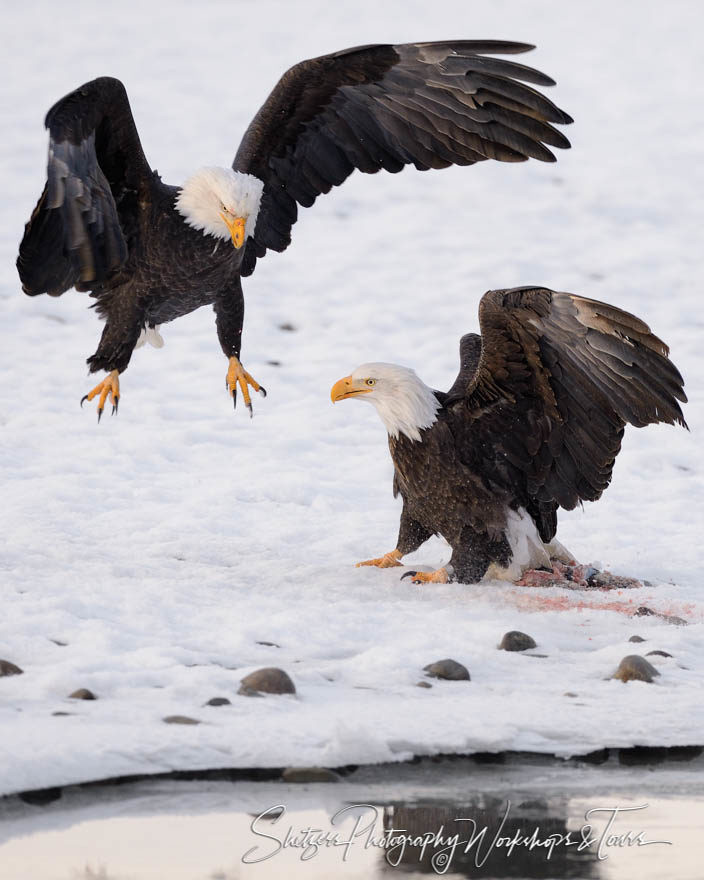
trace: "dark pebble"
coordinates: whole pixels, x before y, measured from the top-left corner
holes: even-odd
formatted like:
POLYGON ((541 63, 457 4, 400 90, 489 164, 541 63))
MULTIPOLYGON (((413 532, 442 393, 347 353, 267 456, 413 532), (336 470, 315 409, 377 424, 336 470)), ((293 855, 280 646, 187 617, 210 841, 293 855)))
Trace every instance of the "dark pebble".
POLYGON ((685 626, 689 623, 684 619, 675 615, 672 615, 656 612, 646 606, 640 606, 633 616, 655 616, 672 625, 685 626))
POLYGON ((637 635, 632 635, 628 640, 629 642, 634 643, 641 643, 645 641, 645 639, 637 635))
POLYGON ((284 770, 282 774, 282 781, 289 783, 325 783, 338 782, 342 779, 338 774, 329 769, 320 767, 289 767, 284 770))
POLYGON ((69 698, 73 699, 88 700, 96 700, 97 698, 95 694, 88 689, 84 688, 80 688, 69 695, 69 698))
POLYGON ((647 653, 646 656, 660 656, 670 658, 674 656, 669 653, 661 650, 654 650, 647 653))
POLYGON ((191 725, 197 725, 201 723, 199 720, 194 719, 187 716, 179 715, 172 715, 166 717, 162 719, 164 723, 170 724, 191 725))
POLYGON ((284 331, 291 332, 295 332, 297 328, 291 322, 285 322, 278 325, 278 329, 284 331))
POLYGON ((429 664, 424 667, 424 671, 431 677, 447 680, 470 680, 470 674, 465 666, 451 659, 446 659, 429 664))
POLYGON ((13 663, 9 661, 0 659, 0 677, 23 674, 23 670, 19 667, 13 663))
POLYGON ((659 671, 648 661, 643 657, 639 655, 628 655, 622 659, 618 668, 612 677, 621 681, 626 682, 633 680, 638 680, 648 682, 652 682, 655 677, 660 675, 659 671))
POLYGON ((292 680, 286 672, 278 668, 272 667, 267 667, 255 671, 244 677, 241 681, 241 686, 238 692, 240 695, 255 696, 262 693, 275 694, 295 694, 296 690, 292 680))
POLYGON ((505 633, 498 647, 501 650, 516 652, 523 651, 537 647, 535 640, 531 636, 519 631, 510 631, 505 633))
POLYGON ((425 688, 425 689, 432 688, 432 686, 429 682, 420 680, 422 681, 420 681, 416 683, 416 687, 425 688))
POLYGON ((263 646, 271 647, 280 648, 279 644, 268 641, 256 641, 256 644, 263 646))
POLYGON ((574 698, 578 697, 578 693, 568 691, 563 694, 563 696, 574 698))
POLYGON ((227 698, 221 697, 213 697, 204 705, 217 707, 225 705, 231 705, 231 701, 227 698))
POLYGON ((75 714, 63 711, 54 711, 56 712, 52 712, 52 716, 67 716, 75 714))

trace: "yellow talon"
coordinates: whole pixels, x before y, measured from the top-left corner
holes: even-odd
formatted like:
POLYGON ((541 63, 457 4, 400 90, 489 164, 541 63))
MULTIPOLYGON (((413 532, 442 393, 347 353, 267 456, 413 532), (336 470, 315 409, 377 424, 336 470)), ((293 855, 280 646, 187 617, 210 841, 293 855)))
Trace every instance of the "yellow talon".
POLYGON ((112 407, 112 415, 117 414, 120 396, 119 381, 119 370, 113 370, 108 374, 104 380, 97 385, 81 399, 81 407, 86 400, 91 401, 96 395, 100 394, 98 405, 98 421, 100 421, 106 400, 110 396, 112 407))
POLYGON ((370 566, 375 566, 381 568, 385 568, 397 566, 401 566, 400 559, 402 555, 399 550, 394 550, 385 554, 381 557, 363 561, 356 563, 355 567, 370 566))
POLYGON ((428 583, 449 583, 449 574, 444 567, 432 572, 427 572, 409 571, 402 575, 401 580, 410 577, 413 584, 428 583))
POLYGON ((253 414, 248 385, 249 386, 266 398, 266 390, 249 374, 244 369, 238 358, 233 356, 229 360, 229 366, 226 379, 226 385, 233 398, 233 402, 235 407, 237 402, 237 391, 238 385, 242 393, 244 402, 250 413, 251 418, 253 414))

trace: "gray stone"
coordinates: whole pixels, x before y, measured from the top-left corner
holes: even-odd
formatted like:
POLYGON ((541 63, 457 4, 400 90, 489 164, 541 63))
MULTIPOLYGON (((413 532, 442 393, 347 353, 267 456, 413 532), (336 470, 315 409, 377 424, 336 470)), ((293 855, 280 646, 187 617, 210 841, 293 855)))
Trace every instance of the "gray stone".
POLYGON ((282 781, 289 783, 335 783, 340 781, 341 777, 336 773, 330 769, 319 767, 289 767, 284 770, 282 774, 282 781))
POLYGON ((447 680, 470 680, 470 674, 465 666, 451 659, 445 659, 430 664, 424 667, 424 671, 431 677, 447 680))
POLYGON ((565 692, 564 692, 563 696, 574 698, 578 697, 578 694, 574 692, 569 691, 565 692))
POLYGON ((97 698, 95 694, 86 688, 80 688, 75 691, 68 696, 72 699, 87 700, 96 700, 97 698))
POLYGON ((166 717, 162 719, 164 723, 170 724, 191 725, 197 725, 201 723, 199 720, 194 719, 187 716, 179 715, 172 715, 166 717))
POLYGON ((421 680, 422 681, 420 681, 416 683, 416 687, 418 687, 426 689, 432 688, 432 686, 429 682, 421 680))
POLYGON ((221 697, 213 697, 204 705, 217 707, 225 705, 231 705, 231 701, 227 698, 221 697))
POLYGON ((654 650, 647 653, 646 656, 660 656, 670 658, 674 655, 662 650, 654 650))
POLYGON ((250 673, 241 680, 241 686, 238 692, 240 695, 255 696, 263 693, 270 694, 295 694, 296 690, 292 680, 286 672, 281 669, 273 667, 266 667, 250 673))
POLYGON ((633 680, 639 680, 651 683, 655 677, 660 675, 659 671, 648 661, 643 657, 639 655, 628 655, 622 659, 617 670, 612 677, 621 681, 626 682, 633 680))
POLYGON ((0 659, 0 677, 23 674, 23 670, 19 667, 13 663, 9 661, 0 659))
POLYGON ((516 652, 523 651, 537 647, 535 640, 531 636, 519 631, 510 631, 505 633, 498 647, 502 650, 516 652))
POLYGON ((634 635, 630 637, 628 641, 632 643, 641 643, 645 641, 645 639, 637 635, 634 635))

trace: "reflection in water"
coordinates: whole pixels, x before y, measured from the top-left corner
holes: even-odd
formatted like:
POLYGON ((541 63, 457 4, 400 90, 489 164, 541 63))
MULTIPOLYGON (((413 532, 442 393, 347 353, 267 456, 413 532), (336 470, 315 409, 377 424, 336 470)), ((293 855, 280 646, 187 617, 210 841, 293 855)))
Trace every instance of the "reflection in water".
POLYGON ((566 845, 567 841, 582 840, 579 828, 568 829, 566 805, 558 816, 555 804, 550 808, 546 800, 512 802, 503 798, 487 797, 467 805, 417 806, 403 806, 387 807, 384 812, 384 825, 387 831, 404 829, 405 834, 415 839, 412 843, 389 849, 387 856, 387 871, 397 870, 392 866, 438 876, 446 871, 457 877, 486 878, 559 878, 563 880, 595 880, 600 876, 596 852, 589 848, 577 853, 577 845, 566 845))
MULTIPOLYGON (((280 880, 390 880, 393 874, 406 880, 477 878, 560 878, 564 880, 648 880, 701 880, 699 845, 704 819, 704 798, 700 789, 701 761, 665 770, 620 767, 613 763, 598 767, 525 764, 481 767, 472 762, 450 762, 361 769, 338 784, 288 785, 278 782, 178 782, 167 780, 65 790, 61 799, 43 806, 23 804, 17 798, 0 800, 0 880, 280 880), (566 836, 581 842, 586 811, 619 806, 633 810, 618 817, 615 832, 644 832, 646 840, 672 841, 672 845, 614 846, 598 861, 596 845, 577 852, 577 846, 564 846, 566 836), (284 806, 256 824, 254 819, 277 805, 284 806), (308 833, 319 834, 317 847, 305 843, 308 833), (476 838, 468 852, 464 840, 476 838), (452 848, 453 834, 463 841, 452 848), (535 841, 532 850, 524 838, 535 841)), ((608 816, 591 819, 597 837, 607 824, 608 816)))

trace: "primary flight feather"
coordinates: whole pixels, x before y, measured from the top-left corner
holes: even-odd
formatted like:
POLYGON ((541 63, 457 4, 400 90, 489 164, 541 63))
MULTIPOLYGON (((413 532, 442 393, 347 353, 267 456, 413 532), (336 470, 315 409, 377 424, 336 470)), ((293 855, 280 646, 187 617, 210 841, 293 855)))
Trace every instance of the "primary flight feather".
POLYGON ((268 250, 282 251, 288 246, 299 205, 307 207, 357 169, 368 174, 384 169, 396 173, 409 163, 421 170, 471 164, 487 159, 511 162, 527 160, 555 161, 549 147, 569 148, 568 140, 552 126, 571 122, 570 117, 528 84, 553 85, 553 80, 536 70, 493 55, 520 53, 532 48, 527 44, 497 41, 452 41, 359 47, 301 62, 285 73, 246 131, 231 168, 201 168, 179 188, 164 184, 144 156, 123 84, 106 76, 83 85, 58 102, 46 116, 49 139, 47 182, 24 233, 17 264, 25 293, 59 295, 71 288, 91 293, 105 325, 98 348, 88 360, 90 370, 109 373, 83 400, 98 397, 98 416, 109 398, 116 412, 120 394, 119 376, 128 366, 134 348, 145 339, 161 345, 158 327, 203 305, 214 305, 218 338, 229 363, 226 382, 235 402, 238 386, 251 413, 249 387, 265 392, 240 364, 244 304, 240 280, 268 250))

